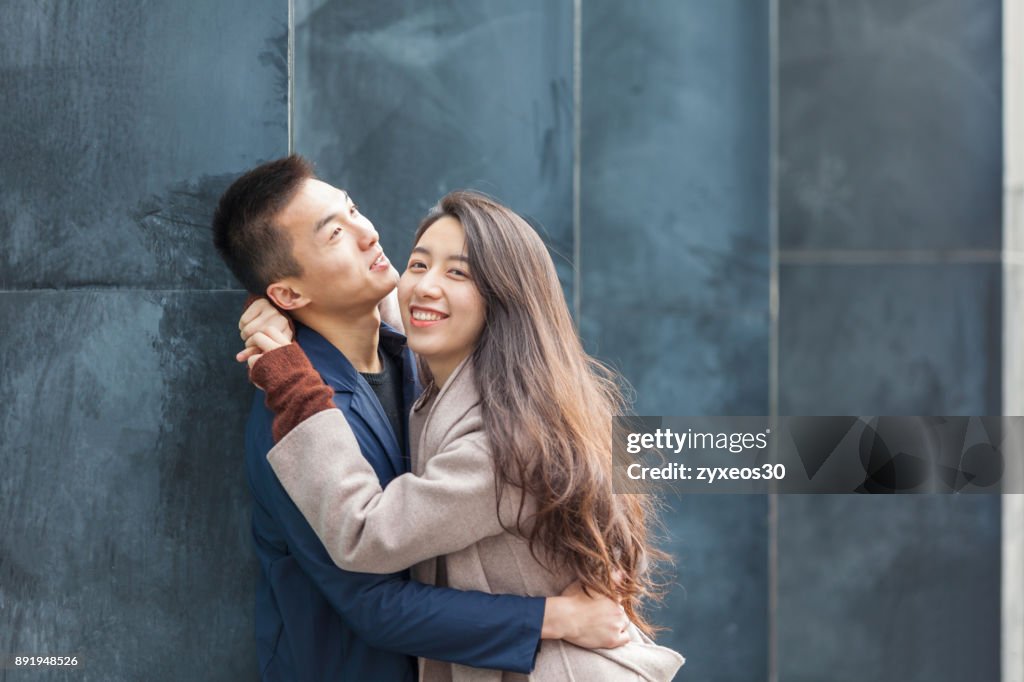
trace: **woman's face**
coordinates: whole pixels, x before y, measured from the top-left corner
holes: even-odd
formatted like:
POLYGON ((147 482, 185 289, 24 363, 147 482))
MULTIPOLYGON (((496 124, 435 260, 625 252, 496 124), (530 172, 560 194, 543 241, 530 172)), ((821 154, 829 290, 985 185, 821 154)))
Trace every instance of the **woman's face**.
POLYGON ((485 318, 485 304, 473 280, 466 254, 465 234, 461 223, 453 217, 444 216, 432 224, 424 233, 413 249, 406 269, 399 282, 398 293, 409 346, 427 362, 439 385, 444 383, 458 364, 472 352, 483 329, 485 318))

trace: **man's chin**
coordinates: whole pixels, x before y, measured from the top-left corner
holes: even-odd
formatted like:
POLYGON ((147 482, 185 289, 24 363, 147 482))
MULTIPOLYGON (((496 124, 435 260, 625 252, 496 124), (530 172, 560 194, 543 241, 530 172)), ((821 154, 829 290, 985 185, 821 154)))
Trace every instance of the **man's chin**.
POLYGON ((397 289, 397 280, 393 281, 389 278, 382 278, 369 284, 366 291, 366 299, 376 301, 375 305, 380 303, 397 289))

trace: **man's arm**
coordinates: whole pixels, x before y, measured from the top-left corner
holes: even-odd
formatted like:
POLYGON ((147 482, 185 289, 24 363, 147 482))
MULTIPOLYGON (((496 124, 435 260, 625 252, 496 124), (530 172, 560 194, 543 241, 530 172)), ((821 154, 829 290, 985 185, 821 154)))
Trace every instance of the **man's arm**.
MULTIPOLYGON (((293 556, 345 622, 367 643, 385 650, 473 666, 527 673, 532 669, 540 638, 567 639, 583 646, 610 647, 621 643, 618 631, 621 614, 611 600, 575 595, 547 599, 471 592, 431 586, 404 579, 399 574, 377 575, 344 571, 336 567, 311 528, 268 468, 257 476, 262 479, 257 491, 281 526, 293 556)), ((247 436, 247 448, 252 448, 257 462, 262 462, 273 443, 268 422, 256 425, 247 436)))

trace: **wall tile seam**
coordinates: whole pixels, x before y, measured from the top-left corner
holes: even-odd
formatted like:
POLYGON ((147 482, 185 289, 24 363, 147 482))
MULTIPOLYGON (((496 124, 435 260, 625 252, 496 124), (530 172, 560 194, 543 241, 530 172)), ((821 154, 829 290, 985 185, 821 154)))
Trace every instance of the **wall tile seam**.
POLYGON ((228 289, 206 288, 199 289, 187 288, 151 288, 104 286, 96 286, 94 287, 41 287, 7 288, 0 289, 0 294, 48 294, 71 293, 204 293, 227 293, 248 294, 246 289, 228 289))
MULTIPOLYGON (((715 321, 728 320, 745 320, 762 324, 769 315, 762 306, 756 305, 720 307, 709 309, 691 307, 653 306, 644 308, 644 304, 650 304, 649 300, 635 302, 627 301, 612 305, 605 303, 602 307, 602 311, 607 311, 608 315, 618 318, 624 309, 634 315, 647 317, 656 316, 664 321, 679 318, 696 318, 715 321)), ((602 321, 606 319, 605 315, 590 314, 587 319, 591 320, 602 321)))
POLYGON ((783 265, 891 265, 905 264, 909 265, 922 264, 998 264, 1005 261, 1024 258, 1024 251, 1011 251, 996 249, 972 250, 967 249, 875 250, 807 250, 785 249, 778 252, 779 263, 783 265))
POLYGON ((286 67, 287 79, 286 95, 287 99, 286 113, 287 119, 287 149, 289 155, 294 153, 294 117, 295 47, 295 0, 287 0, 287 63, 286 67))
MULTIPOLYGON (((769 282, 768 290, 769 340, 769 416, 773 419, 778 416, 780 385, 779 371, 780 341, 780 213, 779 209, 780 131, 780 58, 779 35, 780 31, 779 8, 780 0, 770 0, 768 7, 769 93, 769 137, 768 162, 769 184, 769 282)), ((779 499, 775 492, 768 494, 768 551, 766 555, 768 599, 766 619, 767 623, 768 648, 766 665, 768 682, 778 682, 779 676, 778 592, 779 578, 779 499)))
MULTIPOLYGON (((1024 70, 1024 51, 1019 40, 1013 40, 1024 28, 1024 7, 1016 0, 1002 0, 1003 130, 1003 213, 1002 235, 1005 246, 1017 247, 1024 232, 1024 168, 1024 127, 1020 123, 1024 109, 1024 91, 1020 77, 1024 70)), ((1001 627, 1001 677, 1004 682, 1024 682, 1024 569, 1024 525, 1021 521, 1024 510, 1024 496, 1013 495, 1002 498, 1001 627)), ((1024 366, 1019 343, 1022 332, 1021 324, 1014 314, 1020 303, 1020 294, 1013 280, 1014 268, 1024 264, 1019 251, 1011 251, 1003 266, 1001 286, 1003 294, 1002 345, 1003 413, 1021 413, 1024 403, 1019 382, 1024 366)))
POLYGON ((572 182, 572 229, 573 247, 572 312, 578 324, 582 321, 582 309, 581 230, 581 210, 582 172, 581 165, 582 137, 581 133, 582 123, 582 0, 573 0, 573 51, 572 58, 573 68, 573 147, 572 182))

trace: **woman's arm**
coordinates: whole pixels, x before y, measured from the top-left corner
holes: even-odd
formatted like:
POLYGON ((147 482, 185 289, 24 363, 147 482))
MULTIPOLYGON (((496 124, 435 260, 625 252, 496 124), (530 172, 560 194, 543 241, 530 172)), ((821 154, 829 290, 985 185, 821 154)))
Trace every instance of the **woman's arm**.
MULTIPOLYGON (((338 565, 347 570, 377 573, 395 572, 425 559, 454 552, 504 530, 499 522, 493 465, 478 416, 462 421, 448 446, 430 458, 422 475, 402 474, 382 489, 372 468, 361 454, 358 443, 340 410, 317 413, 293 429, 267 456, 276 475, 338 565)), ((518 508, 519 496, 507 493, 502 501, 503 518, 512 521, 518 508)))
MULTIPOLYGON (((275 414, 273 430, 277 443, 267 456, 275 474, 339 567, 347 570, 385 574, 406 568, 422 560, 456 551, 504 530, 499 522, 493 464, 479 415, 472 415, 459 422, 447 438, 448 445, 429 460, 422 476, 400 475, 383 490, 375 472, 365 457, 344 415, 333 404, 330 392, 297 344, 278 345, 260 342, 266 350, 252 366, 251 380, 266 392, 267 405, 275 414)), ((503 518, 510 524, 515 518, 520 497, 510 490, 502 499, 503 518)))
MULTIPOLYGON (((290 335, 262 334, 259 346, 251 357, 238 359, 250 362, 250 377, 267 391, 267 404, 275 414, 272 427, 273 441, 282 445, 280 466, 303 469, 303 462, 287 456, 293 439, 287 437, 294 431, 295 446, 304 438, 316 438, 316 421, 332 421, 339 447, 328 451, 312 448, 314 454, 353 467, 353 477, 358 480, 362 500, 386 499, 376 475, 364 457, 347 422, 333 403, 333 391, 327 387, 297 344, 289 343, 290 335)), ((626 620, 618 604, 607 597, 582 593, 575 582, 560 595, 545 597, 540 634, 541 639, 563 639, 584 648, 613 648, 627 643, 626 620)), ((454 551, 486 536, 479 525, 468 532, 460 529, 463 544, 446 549, 444 544, 452 541, 443 531, 437 541, 440 549, 399 561, 376 561, 374 567, 363 568, 362 573, 386 573, 390 566, 401 564, 396 571, 436 554, 454 551)), ((421 539, 444 530, 443 526, 413 514, 390 541, 396 544, 410 541, 410 530, 414 539, 421 539), (419 523, 428 524, 431 532, 418 532, 419 523)), ((361 525, 370 530, 358 540, 353 552, 363 560, 359 552, 374 552, 372 537, 388 505, 384 504, 366 513, 361 525)), ((481 496, 491 500, 484 513, 455 516, 454 520, 461 526, 475 517, 495 524, 494 534, 502 530, 497 521, 492 471, 481 496)), ((454 446, 483 440, 478 419, 458 424, 457 430, 466 436, 455 438, 442 454, 455 455, 454 446)), ((437 476, 460 458, 456 456, 429 463, 424 478, 428 485, 417 492, 422 493, 437 485, 427 476, 437 476)), ((400 486, 420 480, 409 473, 394 480, 386 490, 398 493, 400 486)), ((518 509, 518 496, 509 496, 502 508, 514 514, 518 509)), ((471 451, 477 456, 485 455, 485 465, 490 471, 491 461, 484 443, 480 441, 480 448, 471 451)), ((330 530, 328 521, 322 530, 313 526, 322 543, 330 550, 331 544, 322 540, 330 530)), ((279 450, 274 446, 266 455, 272 467, 279 450)), ((342 465, 326 476, 345 476, 342 465)), ((325 516, 332 506, 324 503, 318 513, 325 516)), ((308 522, 314 513, 298 508, 308 522)), ((296 485, 307 483, 308 477, 297 476, 296 485)), ((329 551, 332 560, 341 565, 335 552, 329 551)), ((475 476, 476 486, 484 482, 483 477, 475 476)), ((329 494, 341 494, 326 484, 329 494)), ((306 507, 316 508, 315 500, 306 507)), ((472 495, 472 485, 465 489, 472 495)))

